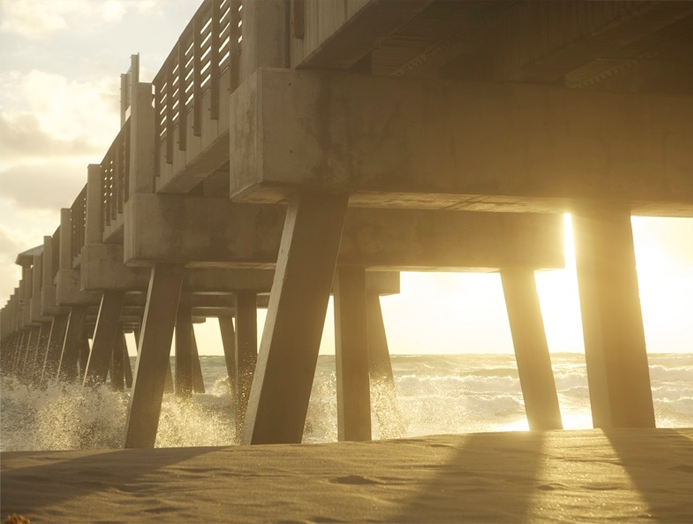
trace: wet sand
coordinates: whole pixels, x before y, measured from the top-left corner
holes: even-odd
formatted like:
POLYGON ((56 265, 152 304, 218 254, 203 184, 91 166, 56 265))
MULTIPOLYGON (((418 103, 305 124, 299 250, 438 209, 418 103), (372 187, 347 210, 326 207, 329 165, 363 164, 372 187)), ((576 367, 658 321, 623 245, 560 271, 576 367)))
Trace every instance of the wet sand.
POLYGON ((1 517, 16 511, 31 519, 32 523, 99 522, 344 522, 693 522, 693 429, 659 429, 655 430, 594 430, 466 434, 364 443, 118 450, 10 452, 1 453, 1 517))

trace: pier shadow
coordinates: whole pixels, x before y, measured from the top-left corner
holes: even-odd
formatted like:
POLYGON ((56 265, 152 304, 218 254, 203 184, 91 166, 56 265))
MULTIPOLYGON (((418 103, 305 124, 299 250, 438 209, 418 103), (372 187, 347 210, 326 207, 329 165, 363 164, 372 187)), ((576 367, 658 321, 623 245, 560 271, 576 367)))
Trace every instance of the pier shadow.
POLYGON ((514 432, 510 433, 486 434, 482 433, 466 435, 459 448, 453 451, 452 458, 443 464, 430 466, 435 472, 413 499, 402 501, 400 512, 387 520, 394 522, 525 522, 529 520, 533 497, 537 490, 551 488, 540 484, 539 478, 544 462, 543 446, 544 432, 514 432))
POLYGON ((99 452, 7 452, 0 454, 2 465, 0 477, 0 514, 4 515, 12 511, 29 515, 44 507, 55 506, 76 498, 102 491, 111 490, 136 493, 144 486, 144 477, 153 472, 220 449, 209 447, 205 448, 180 448, 130 449, 99 452), (21 467, 24 460, 39 464, 21 467))
POLYGON ((693 431, 683 432, 675 429, 659 428, 657 429, 609 429, 604 431, 615 453, 649 508, 647 519, 653 522, 671 523, 693 522, 693 514, 693 431))

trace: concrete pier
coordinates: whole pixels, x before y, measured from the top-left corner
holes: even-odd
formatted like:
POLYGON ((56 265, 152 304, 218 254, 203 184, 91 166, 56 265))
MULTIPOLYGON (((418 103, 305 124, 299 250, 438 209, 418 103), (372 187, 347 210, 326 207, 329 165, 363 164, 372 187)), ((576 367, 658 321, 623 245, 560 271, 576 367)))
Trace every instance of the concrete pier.
POLYGON ((234 380, 235 386, 234 392, 236 401, 236 431, 239 436, 242 432, 245 418, 254 374, 256 368, 258 347, 257 340, 257 294, 251 291, 244 291, 236 294, 236 338, 234 346, 235 350, 235 370, 236 376, 234 380))
POLYGON ((623 427, 654 427, 655 422, 637 277, 629 207, 614 204, 598 206, 586 206, 575 209, 573 218, 577 268, 590 396, 594 426, 600 428, 623 427))
POLYGON ((693 27, 693 7, 684 2, 566 2, 382 2, 378 0, 259 2, 204 0, 151 83, 139 82, 139 57, 121 78, 121 127, 100 163, 87 167, 87 182, 70 207, 61 210, 60 226, 37 247, 18 256, 22 279, 0 315, 2 371, 39 386, 55 379, 92 385, 126 386, 129 367, 122 332, 140 332, 124 446, 153 447, 163 395, 174 387, 181 398, 204 391, 192 320, 219 317, 228 375, 236 406, 236 428, 244 444, 301 442, 329 294, 335 295, 339 439, 370 440, 373 414, 383 435, 398 435, 397 424, 383 422, 397 408, 379 294, 367 285, 369 276, 379 271, 500 271, 529 427, 540 430, 561 428, 561 417, 533 272, 563 267, 562 213, 572 212, 591 408, 595 427, 650 427, 655 424, 630 219, 632 215, 693 217, 693 73, 683 57, 691 48, 686 28, 693 27), (267 319, 258 353, 256 305, 270 292, 267 319), (168 361, 175 326, 177 378, 173 382, 168 361))
POLYGON ((398 438, 403 436, 404 430, 400 408, 398 404, 384 321, 380 301, 380 297, 376 292, 367 292, 367 303, 368 357, 372 413, 378 421, 381 438, 398 438))

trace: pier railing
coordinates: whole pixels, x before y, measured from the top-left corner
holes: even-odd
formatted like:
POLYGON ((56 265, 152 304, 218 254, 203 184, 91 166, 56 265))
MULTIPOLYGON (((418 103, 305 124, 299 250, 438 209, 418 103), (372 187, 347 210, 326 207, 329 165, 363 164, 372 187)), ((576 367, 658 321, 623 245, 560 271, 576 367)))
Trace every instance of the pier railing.
POLYGON ((156 142, 156 155, 155 176, 160 176, 166 164, 173 165, 175 150, 186 151, 190 133, 200 138, 205 120, 219 120, 221 114, 226 108, 228 94, 222 87, 221 77, 227 72, 232 77, 230 85, 238 85, 240 44, 242 39, 242 2, 238 0, 206 0, 195 14, 154 79, 154 95, 156 142), (203 95, 208 95, 209 103, 203 104, 203 95))
POLYGON ((82 249, 85 243, 86 233, 86 210, 87 188, 86 184, 75 200, 71 208, 71 254, 72 264, 74 268, 78 267, 80 263, 80 257, 82 249))
POLYGON ((130 161, 130 118, 124 124, 101 163, 101 202, 102 206, 101 215, 102 220, 101 229, 104 239, 114 230, 122 225, 122 216, 124 204, 129 199, 130 161))

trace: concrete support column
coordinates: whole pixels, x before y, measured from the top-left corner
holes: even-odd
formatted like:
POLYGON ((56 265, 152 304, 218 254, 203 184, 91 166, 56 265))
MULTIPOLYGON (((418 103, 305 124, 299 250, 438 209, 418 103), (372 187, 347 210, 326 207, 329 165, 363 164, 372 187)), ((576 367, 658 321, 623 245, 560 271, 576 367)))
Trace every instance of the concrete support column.
POLYGON ((21 374, 23 359, 25 356, 26 348, 28 343, 29 335, 29 330, 22 329, 18 337, 16 349, 14 353, 12 365, 12 371, 18 378, 21 374))
POLYGON ((58 369, 58 377, 60 381, 69 382, 76 382, 78 375, 77 365, 82 345, 85 337, 84 332, 87 307, 82 305, 70 307, 69 319, 62 347, 61 357, 58 369))
POLYGON ((24 355, 21 376, 27 380, 31 381, 33 374, 36 357, 40 343, 40 339, 41 325, 33 325, 29 327, 29 334, 28 343, 24 355))
POLYGON ((35 355, 35 356, 31 365, 31 373, 30 378, 32 383, 36 385, 40 384, 42 375, 44 361, 47 353, 50 333, 52 326, 52 322, 41 322, 35 355))
POLYGON ((229 316, 220 316, 218 319, 225 359, 226 366, 229 382, 230 391, 234 398, 234 402, 237 402, 236 391, 237 385, 236 346, 236 339, 233 321, 233 317, 229 316))
MULTIPOLYGON (((173 374, 171 368, 170 357, 167 365, 164 389, 164 393, 174 393, 173 382, 173 374)), ((136 349, 139 356, 140 336, 141 330, 137 328, 134 332, 136 345, 136 349)), ((140 322, 140 326, 144 323, 140 322)))
POLYGON ((204 394, 205 390, 204 381, 202 373, 200 358, 194 330, 193 328, 191 332, 192 338, 191 342, 192 354, 192 388, 194 393, 204 394))
POLYGON ((118 333, 116 333, 111 358, 110 368, 111 382, 111 387, 117 391, 124 391, 124 386, 125 373, 124 368, 124 357, 123 353, 124 349, 123 342, 123 326, 121 322, 118 327, 118 333))
POLYGON ((366 441, 371 439, 371 417, 368 351, 366 286, 365 269, 361 267, 338 267, 334 282, 334 299, 336 346, 336 369, 338 416, 338 440, 343 441, 366 441))
POLYGON ((405 429, 398 403, 391 362, 379 296, 377 293, 369 293, 367 297, 368 331, 368 353, 371 400, 372 410, 379 425, 381 439, 399 438, 404 435, 405 429))
POLYGON ((508 268, 501 271, 501 276, 507 310, 527 419, 531 430, 563 429, 555 383, 535 281, 534 272, 531 268, 508 268))
POLYGON ((249 291, 244 291, 236 294, 236 341, 235 345, 236 377, 236 388, 234 392, 236 411, 236 428, 237 434, 241 434, 244 421, 257 360, 257 293, 249 291))
POLYGON ((613 205, 581 207, 573 211, 573 228, 575 241, 576 259, 589 389, 594 426, 599 428, 622 427, 655 427, 655 420, 639 293, 629 207, 613 205))
POLYGON ((175 337, 175 395, 182 398, 191 398, 193 390, 192 386, 193 376, 193 353, 192 349, 193 339, 192 310, 189 297, 184 297, 179 304, 176 318, 175 337))
POLYGON ((250 396, 241 442, 245 444, 276 443, 297 443, 301 442, 327 308, 349 195, 314 192, 304 192, 293 196, 289 202, 257 365, 250 396))
POLYGON ((115 347, 119 344, 121 336, 122 326, 120 322, 120 317, 126 294, 122 291, 110 290, 103 292, 95 329, 91 352, 87 363, 84 381, 85 386, 96 386, 105 383, 115 347))
POLYGON ((41 377, 41 383, 45 383, 56 378, 57 373, 59 366, 62 349, 68 322, 68 315, 58 315, 53 317, 46 355, 43 363, 41 377))
POLYGON ((128 409, 124 442, 125 448, 154 448, 167 372, 171 345, 183 280, 184 271, 182 266, 157 264, 152 269, 145 309, 133 386, 128 409))
POLYGON ((80 352, 78 361, 79 365, 78 369, 80 382, 84 385, 84 380, 86 375, 87 367, 91 352, 91 349, 89 340, 90 340, 89 336, 85 334, 81 341, 80 352))

